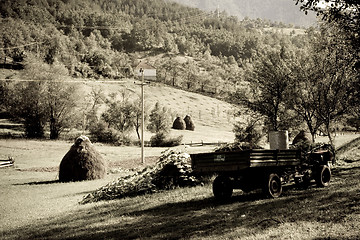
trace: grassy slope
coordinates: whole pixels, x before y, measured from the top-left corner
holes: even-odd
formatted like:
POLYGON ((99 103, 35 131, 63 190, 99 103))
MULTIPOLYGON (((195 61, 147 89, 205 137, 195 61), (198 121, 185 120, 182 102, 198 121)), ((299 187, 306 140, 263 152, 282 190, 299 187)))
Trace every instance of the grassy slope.
MULTIPOLYGON (((333 178, 330 187, 322 189, 313 187, 307 190, 288 189, 280 199, 265 200, 257 193, 244 194, 238 190, 229 203, 218 203, 213 200, 210 184, 202 187, 180 189, 149 195, 89 204, 82 206, 77 204, 85 194, 102 186, 125 173, 120 171, 110 174, 102 180, 72 183, 58 183, 54 181, 57 177, 56 167, 72 143, 68 142, 10 140, 0 140, 0 153, 15 156, 16 168, 0 169, 0 222, 0 239, 63 239, 68 237, 81 239, 100 238, 112 239, 155 238, 174 239, 178 238, 209 239, 229 238, 256 239, 260 238, 267 239, 307 239, 331 237, 354 239, 360 234, 360 209, 357 203, 360 199, 360 184, 357 180, 360 176, 360 164, 357 160, 333 170, 333 178)), ((139 159, 128 161, 129 156, 137 156, 138 148, 128 147, 114 147, 96 144, 96 148, 112 162, 114 167, 130 168, 138 165, 139 159)), ((158 155, 162 149, 149 149, 145 150, 148 157, 158 155)), ((185 150, 190 152, 209 151, 209 149, 190 147, 185 150)), ((148 164, 153 163, 154 158, 148 158, 148 164)), ((349 137, 345 136, 343 141, 349 141, 349 137)))
MULTIPOLYGON (((324 189, 312 188, 305 190, 289 189, 280 199, 262 199, 257 193, 245 194, 238 192, 228 203, 216 203, 211 196, 211 186, 180 189, 156 194, 79 206, 71 199, 80 194, 67 190, 69 196, 64 196, 64 192, 59 192, 55 194, 53 189, 59 189, 59 185, 49 186, 36 185, 28 187, 37 188, 37 194, 44 193, 47 189, 54 193, 50 196, 56 199, 67 211, 57 213, 53 212, 51 217, 28 222, 23 226, 16 228, 8 228, 3 232, 2 239, 63 239, 67 238, 84 239, 179 239, 184 238, 201 239, 325 239, 329 237, 339 239, 356 239, 360 233, 360 209, 357 203, 360 199, 358 178, 360 165, 358 164, 348 168, 337 169, 330 187, 324 189)), ((31 214, 42 216, 48 206, 44 205, 41 212, 35 211, 31 214)), ((72 183, 61 188, 72 188, 76 184, 72 183)))
MULTIPOLYGON (((234 108, 231 104, 209 97, 199 94, 189 92, 163 85, 163 84, 153 82, 149 85, 145 86, 145 109, 149 114, 156 102, 169 109, 169 121, 172 123, 178 115, 183 118, 187 115, 190 115, 195 125, 195 131, 178 131, 172 130, 170 135, 175 136, 183 135, 183 143, 198 142, 202 141, 207 142, 231 142, 235 139, 232 130, 234 119, 233 114, 234 108)), ((102 89, 105 97, 112 93, 121 93, 125 91, 131 99, 140 99, 141 90, 140 86, 136 84, 134 79, 125 79, 123 83, 111 83, 101 82, 103 83, 89 81, 87 82, 71 82, 67 84, 76 84, 79 89, 79 95, 78 100, 80 105, 84 106, 90 103, 87 96, 93 89, 102 89)), ((0 78, 10 77, 12 79, 21 79, 21 72, 3 69, 0 72, 0 78)), ((5 134, 8 132, 13 133, 15 129, 5 129, 5 123, 9 128, 9 123, 1 122, 0 118, 0 133, 5 134)), ((149 140, 153 134, 145 130, 145 140, 149 140)), ((99 108, 101 113, 106 108, 104 104, 99 108)), ((135 130, 132 135, 135 140, 136 138, 135 130)))
MULTIPOLYGON (((172 131, 172 135, 176 136, 180 135, 184 136, 183 141, 184 143, 205 141, 206 142, 215 142, 219 141, 230 142, 234 141, 234 135, 232 132, 232 127, 234 120, 233 114, 234 108, 231 104, 213 98, 190 92, 185 91, 167 86, 157 83, 152 83, 144 88, 145 94, 145 109, 149 114, 156 102, 158 102, 169 110, 169 121, 172 123, 178 115, 183 119, 186 115, 190 115, 195 125, 195 132, 183 131, 172 131)), ((93 86, 97 88, 101 87, 106 95, 115 92, 120 92, 125 90, 127 94, 130 94, 131 99, 140 98, 140 86, 134 84, 133 80, 129 80, 123 84, 109 84, 89 83, 84 87, 85 91, 89 92, 93 86)), ((148 132, 145 132, 145 139, 150 139, 152 134, 148 132)), ((102 106, 102 110, 106 107, 102 106)))

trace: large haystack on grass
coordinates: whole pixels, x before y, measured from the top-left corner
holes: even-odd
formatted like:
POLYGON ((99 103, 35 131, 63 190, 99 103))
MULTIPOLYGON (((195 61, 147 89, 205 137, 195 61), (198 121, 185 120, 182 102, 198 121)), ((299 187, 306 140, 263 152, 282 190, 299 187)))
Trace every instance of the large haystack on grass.
POLYGON ((81 136, 76 139, 74 144, 72 145, 70 149, 63 158, 60 164, 59 175, 59 181, 64 182, 77 181, 99 179, 104 178, 106 174, 106 163, 100 154, 95 148, 87 136, 81 136))
POLYGON ((179 117, 178 117, 174 120, 172 128, 174 129, 181 130, 185 130, 186 126, 185 121, 179 117))
POLYGON ((190 116, 188 115, 186 115, 186 117, 184 119, 186 126, 186 130, 194 131, 195 127, 195 126, 190 116))

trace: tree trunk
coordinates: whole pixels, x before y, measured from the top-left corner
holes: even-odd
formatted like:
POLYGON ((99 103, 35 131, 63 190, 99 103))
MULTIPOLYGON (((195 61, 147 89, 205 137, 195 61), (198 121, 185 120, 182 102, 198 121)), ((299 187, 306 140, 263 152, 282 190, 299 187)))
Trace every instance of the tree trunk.
POLYGON ((56 119, 52 117, 50 120, 50 139, 57 139, 59 138, 60 130, 57 125, 56 123, 56 119))
POLYGON ((332 154, 333 152, 333 157, 332 164, 335 164, 336 162, 335 149, 334 140, 331 135, 330 124, 329 120, 325 125, 326 130, 328 135, 328 137, 330 144, 332 147, 333 151, 332 154))

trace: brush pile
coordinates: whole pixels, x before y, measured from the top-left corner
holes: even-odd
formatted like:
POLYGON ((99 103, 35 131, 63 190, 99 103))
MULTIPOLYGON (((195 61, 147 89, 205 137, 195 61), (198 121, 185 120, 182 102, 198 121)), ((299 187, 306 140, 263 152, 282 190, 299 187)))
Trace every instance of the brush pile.
POLYGON ((190 155, 186 153, 177 152, 173 150, 167 150, 162 153, 158 162, 154 166, 150 166, 124 177, 119 178, 115 181, 111 182, 95 191, 85 196, 79 204, 84 204, 92 202, 96 202, 102 200, 108 200, 157 192, 162 190, 173 189, 177 187, 194 186, 202 183, 192 172, 190 160, 190 155))

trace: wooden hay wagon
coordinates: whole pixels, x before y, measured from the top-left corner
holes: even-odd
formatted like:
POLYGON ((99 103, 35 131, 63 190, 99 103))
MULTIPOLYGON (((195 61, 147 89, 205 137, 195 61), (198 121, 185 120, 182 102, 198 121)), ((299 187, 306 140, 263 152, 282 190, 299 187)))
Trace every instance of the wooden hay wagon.
POLYGON ((229 152, 215 152, 209 153, 191 154, 192 164, 193 171, 199 174, 218 174, 213 183, 213 193, 216 199, 226 199, 231 197, 234 189, 240 189, 247 192, 257 189, 262 189, 264 194, 268 197, 276 198, 282 194, 282 186, 285 184, 295 183, 304 186, 308 186, 314 179, 318 186, 323 187, 328 186, 331 176, 331 171, 328 163, 331 162, 332 154, 328 151, 320 151, 309 153, 307 156, 303 157, 300 150, 256 150, 245 150, 229 152))

